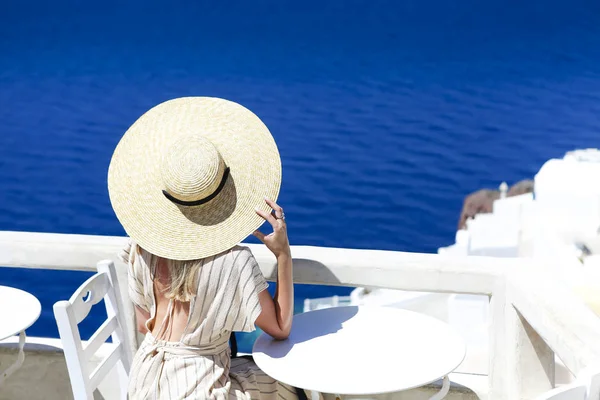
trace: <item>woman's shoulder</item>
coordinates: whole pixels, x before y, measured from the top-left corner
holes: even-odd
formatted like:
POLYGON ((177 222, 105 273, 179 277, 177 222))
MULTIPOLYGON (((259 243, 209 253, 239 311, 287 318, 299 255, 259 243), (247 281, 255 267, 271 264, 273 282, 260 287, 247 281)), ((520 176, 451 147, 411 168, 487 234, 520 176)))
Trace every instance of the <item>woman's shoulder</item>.
POLYGON ((239 269, 243 269, 248 266, 251 266, 256 263, 255 259, 252 252, 248 246, 238 245, 220 254, 214 258, 214 264, 225 266, 223 265, 227 265, 239 269))
POLYGON ((232 248, 228 251, 232 257, 235 263, 239 263, 240 262, 244 263, 250 260, 254 260, 253 254, 249 247, 241 245, 237 245, 232 248))
POLYGON ((118 259, 122 262, 126 264, 128 264, 129 263, 134 251, 135 251, 135 244, 132 240, 128 238, 126 243, 124 247, 121 249, 117 255, 118 259))

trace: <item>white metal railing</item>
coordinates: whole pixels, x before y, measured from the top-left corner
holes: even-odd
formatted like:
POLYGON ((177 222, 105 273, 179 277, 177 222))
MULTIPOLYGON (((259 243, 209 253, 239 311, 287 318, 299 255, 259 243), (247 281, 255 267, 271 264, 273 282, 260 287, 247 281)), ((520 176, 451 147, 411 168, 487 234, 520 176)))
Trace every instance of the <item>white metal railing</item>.
MULTIPOLYGON (((600 319, 573 293, 548 271, 537 265, 530 259, 508 259, 481 257, 446 257, 442 255, 409 253, 386 251, 293 246, 295 282, 326 285, 363 286, 416 291, 457 293, 487 295, 490 301, 489 354, 489 399, 510 399, 531 398, 552 388, 554 384, 554 352, 575 376, 600 365, 600 319)), ((126 267, 116 260, 116 255, 126 242, 125 237, 114 237, 17 232, 0 232, 0 266, 93 271, 98 260, 107 259, 115 260, 119 271, 119 279, 126 279, 126 267)), ((248 245, 255 255, 266 278, 272 281, 276 275, 276 261, 267 249, 259 245, 248 245)), ((132 308, 129 303, 127 313, 132 341, 136 338, 132 308)), ((591 398, 598 399, 600 389, 594 387, 591 398)))

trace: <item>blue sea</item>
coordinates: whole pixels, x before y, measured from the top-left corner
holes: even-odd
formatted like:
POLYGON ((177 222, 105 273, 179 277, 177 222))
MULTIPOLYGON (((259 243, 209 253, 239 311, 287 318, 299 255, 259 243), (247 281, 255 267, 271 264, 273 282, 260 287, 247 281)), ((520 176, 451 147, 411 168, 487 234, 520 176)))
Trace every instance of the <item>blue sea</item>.
MULTIPOLYGON (((204 1, 8 1, 0 9, 0 230, 116 235, 125 234, 111 210, 106 187, 106 172, 113 149, 129 125, 154 104, 176 97, 194 95, 223 97, 243 104, 262 118, 277 140, 283 161, 284 177, 280 203, 285 207, 292 244, 428 252, 452 243, 464 195, 479 189, 532 177, 546 160, 576 148, 600 147, 600 2, 596 0, 484 0, 204 1)), ((29 335, 58 337, 51 304, 68 297, 89 273, 0 269, 0 283, 27 289, 41 300, 44 313, 29 331, 29 335)), ((351 289, 299 285, 296 290, 299 307, 304 298, 348 293, 351 289)))

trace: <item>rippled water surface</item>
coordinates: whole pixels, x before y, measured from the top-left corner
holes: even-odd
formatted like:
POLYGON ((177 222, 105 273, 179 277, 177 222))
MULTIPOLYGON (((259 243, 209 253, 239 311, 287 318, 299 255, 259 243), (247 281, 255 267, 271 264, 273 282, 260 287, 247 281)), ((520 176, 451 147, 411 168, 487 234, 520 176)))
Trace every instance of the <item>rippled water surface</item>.
MULTIPOLYGON (((169 98, 191 95, 219 96, 240 102, 259 115, 275 135, 283 159, 284 181, 280 201, 285 207, 293 244, 431 252, 452 241, 464 194, 480 188, 532 177, 545 160, 577 147, 600 147, 600 2, 583 0, 483 1, 407 0, 326 2, 311 0, 296 2, 264 1, 205 2, 201 1, 147 2, 48 2, 36 1, 4 3, 0 18, 0 230, 10 230, 115 235, 124 234, 110 207, 106 187, 106 172, 112 150, 127 127, 148 108, 169 98)), ((66 297, 87 277, 83 273, 1 269, 0 283, 24 288, 41 298, 44 313, 29 334, 57 336, 51 304, 66 297)), ((349 292, 345 289, 299 286, 297 299, 349 292)))

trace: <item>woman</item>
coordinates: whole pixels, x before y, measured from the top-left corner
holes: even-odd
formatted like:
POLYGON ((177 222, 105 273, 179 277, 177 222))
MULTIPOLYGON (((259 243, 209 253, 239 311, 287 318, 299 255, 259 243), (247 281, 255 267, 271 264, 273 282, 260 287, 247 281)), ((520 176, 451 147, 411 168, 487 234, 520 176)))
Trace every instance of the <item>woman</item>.
POLYGON ((141 117, 130 127, 117 146, 109 167, 108 184, 110 199, 117 217, 132 240, 121 256, 129 268, 129 294, 135 306, 139 330, 146 336, 135 356, 130 374, 129 399, 298 399, 296 390, 267 376, 251 360, 239 358, 231 359, 228 341, 232 331, 253 331, 256 325, 276 339, 286 339, 290 333, 293 313, 292 263, 283 210, 275 201, 281 185, 281 163, 276 145, 266 126, 250 111, 235 103, 215 98, 190 97, 171 100, 156 106, 141 117), (265 244, 277 259, 277 285, 274 298, 266 290, 267 284, 250 250, 237 244, 252 233, 265 244), (274 230, 267 235, 256 230, 267 220, 274 230))

